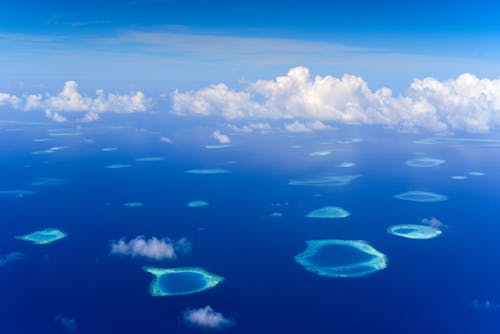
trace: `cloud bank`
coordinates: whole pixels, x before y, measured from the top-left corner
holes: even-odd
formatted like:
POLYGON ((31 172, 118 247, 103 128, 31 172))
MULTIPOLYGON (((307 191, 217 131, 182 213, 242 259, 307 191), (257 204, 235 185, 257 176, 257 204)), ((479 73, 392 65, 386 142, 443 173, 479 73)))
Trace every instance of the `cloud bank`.
POLYGON ((123 238, 117 241, 113 241, 111 244, 111 249, 110 254, 115 255, 123 255, 135 257, 144 257, 156 260, 171 259, 176 259, 178 252, 188 252, 191 246, 188 240, 184 238, 182 238, 177 241, 173 241, 166 238, 160 239, 153 237, 147 239, 143 236, 138 236, 128 242, 123 238))
POLYGON ((0 106, 6 106, 16 109, 28 111, 33 110, 43 110, 46 116, 57 122, 65 122, 69 120, 66 114, 73 113, 81 114, 77 120, 81 122, 91 122, 99 119, 101 114, 105 112, 122 113, 129 113, 142 112, 146 111, 152 99, 146 97, 142 91, 131 92, 130 94, 120 94, 106 93, 102 90, 97 90, 95 97, 86 96, 78 91, 78 84, 74 81, 67 81, 64 86, 63 90, 56 95, 44 94, 33 94, 20 97, 5 93, 0 93, 0 106))
POLYGON ((197 309, 189 309, 184 312, 184 320, 189 324, 193 326, 209 329, 222 329, 232 325, 233 321, 222 314, 212 309, 210 305, 205 306, 205 307, 197 309))
MULTIPOLYGON (((500 126, 500 79, 479 78, 471 74, 462 74, 453 80, 441 81, 434 78, 415 79, 404 95, 395 96, 391 89, 386 87, 373 91, 361 77, 346 74, 340 78, 329 76, 312 76, 306 67, 296 67, 289 70, 288 75, 278 77, 274 80, 260 80, 249 84, 247 88, 242 90, 234 90, 223 84, 216 84, 199 90, 173 93, 173 112, 180 115, 219 116, 229 120, 255 119, 282 119, 314 122, 319 121, 342 124, 363 124, 380 125, 408 131, 423 129, 435 132, 444 132, 462 131, 474 133, 484 133, 500 126)), ((308 132, 307 125, 290 122, 287 127, 289 131, 308 132)))

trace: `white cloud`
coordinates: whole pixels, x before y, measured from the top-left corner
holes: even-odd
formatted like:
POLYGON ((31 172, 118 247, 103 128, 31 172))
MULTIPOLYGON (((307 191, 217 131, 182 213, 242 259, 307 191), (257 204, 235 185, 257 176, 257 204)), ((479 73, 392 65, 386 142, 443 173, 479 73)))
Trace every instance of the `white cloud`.
POLYGON ((212 133, 213 138, 215 138, 219 143, 224 144, 229 144, 231 140, 230 140, 229 136, 223 134, 218 130, 217 130, 212 133))
MULTIPOLYGON (((320 76, 312 77, 308 69, 304 67, 291 68, 286 76, 281 76, 273 80, 260 80, 251 84, 243 91, 232 90, 222 83, 195 91, 181 92, 175 91, 173 95, 173 110, 176 114, 217 115, 231 120, 242 119, 283 119, 315 121, 328 121, 333 123, 354 124, 378 124, 405 130, 425 129, 434 132, 464 131, 469 132, 487 132, 500 125, 500 79, 481 79, 471 74, 463 74, 453 80, 441 81, 433 78, 415 79, 404 95, 394 96, 391 89, 385 87, 372 91, 362 78, 346 74, 340 78, 329 76, 320 76)), ((289 123, 289 129, 306 131, 315 129, 296 123, 289 123)))
POLYGON ((178 252, 186 252, 190 250, 190 244, 188 240, 183 238, 177 241, 173 241, 165 238, 161 239, 154 237, 147 239, 143 236, 138 236, 128 242, 123 238, 117 241, 113 241, 111 245, 111 249, 110 253, 114 255, 126 255, 134 257, 139 256, 157 260, 170 259, 176 258, 178 252))
POLYGON ((312 129, 309 128, 304 124, 298 121, 294 121, 293 123, 289 123, 284 126, 287 131, 297 133, 301 133, 312 132, 312 129))
POLYGON ((252 123, 246 124, 239 126, 232 124, 228 124, 227 127, 233 131, 238 132, 247 133, 251 133, 255 131, 262 132, 262 133, 271 130, 272 127, 267 123, 259 122, 257 123, 252 123))
POLYGON ((304 123, 297 121, 292 122, 294 123, 288 123, 284 125, 284 127, 287 131, 297 133, 306 133, 315 131, 328 130, 333 129, 331 126, 327 125, 320 121, 316 121, 304 123))
POLYGON ((425 218, 421 220, 422 224, 425 224, 438 229, 441 229, 447 226, 441 222, 441 221, 434 217, 430 217, 432 218, 425 218))
POLYGON ((85 122, 91 122, 99 119, 101 113, 107 112, 120 113, 129 113, 142 112, 146 111, 151 99, 145 97, 144 93, 140 91, 133 92, 124 95, 110 93, 105 94, 103 90, 97 90, 95 98, 81 94, 78 90, 78 84, 74 81, 67 81, 64 86, 63 90, 57 95, 43 94, 33 94, 22 97, 19 97, 4 93, 0 93, 0 106, 6 105, 23 110, 44 110, 47 117, 57 122, 67 122, 69 119, 63 114, 72 113, 84 114, 78 121, 85 122))
POLYGON ((194 326, 210 329, 221 329, 232 325, 233 321, 222 314, 212 309, 210 305, 205 306, 205 307, 197 309, 189 309, 184 312, 184 318, 187 323, 194 326))
POLYGON ((7 106, 11 107, 16 108, 18 107, 20 102, 20 98, 14 95, 13 95, 6 93, 1 93, 0 91, 0 106, 7 106))
POLYGON ((68 119, 60 114, 56 112, 54 112, 49 109, 48 108, 45 112, 46 117, 47 117, 53 120, 58 123, 63 123, 68 121, 68 119))
POLYGON ((160 141, 166 143, 172 143, 172 139, 168 137, 164 136, 162 136, 161 138, 160 136, 160 141))

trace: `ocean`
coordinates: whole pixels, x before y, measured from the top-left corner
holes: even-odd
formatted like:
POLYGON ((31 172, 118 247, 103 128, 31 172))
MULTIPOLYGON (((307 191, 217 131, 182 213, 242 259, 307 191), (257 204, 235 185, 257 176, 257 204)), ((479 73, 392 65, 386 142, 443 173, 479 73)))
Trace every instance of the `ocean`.
POLYGON ((500 139, 480 137, 430 137, 424 134, 401 134, 388 129, 351 127, 309 134, 300 134, 277 131, 250 134, 227 131, 232 139, 228 147, 206 149, 205 145, 215 145, 207 126, 196 124, 131 121, 127 123, 114 119, 75 127, 50 123, 0 122, 0 190, 28 190, 36 193, 16 196, 8 192, 1 196, 0 260, 0 333, 193 333, 207 331, 185 321, 185 311, 210 306, 231 321, 220 330, 231 333, 500 333, 500 251, 500 205, 500 139), (304 269, 294 258, 306 249, 306 240, 363 240, 387 256, 387 267, 362 277, 325 277, 304 269), (225 278, 219 285, 202 292, 178 296, 152 296, 149 290, 153 276, 143 270, 144 265, 163 268, 198 267, 225 278), (159 260, 138 256, 117 255, 110 253, 113 241, 129 240, 138 236, 189 240, 190 250, 179 252, 176 258, 159 260), (434 217, 441 222, 439 237, 421 241, 388 234, 387 227, 399 224, 419 224, 434 217), (67 233, 67 237, 49 244, 38 245, 14 238, 51 226, 67 233), (289 185, 290 180, 344 175, 360 175, 345 185, 289 185), (427 191, 447 196, 446 202, 406 202, 393 196, 410 191, 427 191), (304 217, 312 210, 327 206, 338 206, 350 212, 349 217, 333 219, 313 219, 304 217), (411 167, 404 162, 423 157, 445 160, 435 167, 411 167), (222 174, 189 174, 185 170, 210 168, 230 171, 222 174), (207 201, 208 206, 188 207, 189 201, 207 201), (37 181, 49 180, 48 185, 33 185, 37 181), (344 162, 353 162, 351 167, 337 167, 344 162), (172 139, 171 143, 159 140, 164 135, 172 139), (111 165, 129 165, 124 168, 105 168, 111 165), (123 205, 130 202, 144 205, 123 205))

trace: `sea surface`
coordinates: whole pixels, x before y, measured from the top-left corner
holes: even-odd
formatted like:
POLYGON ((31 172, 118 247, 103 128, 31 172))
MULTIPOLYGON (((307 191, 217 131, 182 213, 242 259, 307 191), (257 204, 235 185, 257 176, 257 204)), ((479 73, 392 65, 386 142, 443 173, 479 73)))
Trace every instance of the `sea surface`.
POLYGON ((261 134, 227 133, 231 138, 230 146, 207 150, 206 145, 218 145, 210 136, 211 130, 199 127, 179 132, 171 125, 99 122, 93 125, 67 126, 50 123, 0 122, 0 190, 29 190, 35 194, 0 196, 0 259, 15 251, 22 255, 0 262, 0 333, 193 333, 205 331, 185 323, 184 310, 210 306, 233 321, 223 332, 232 333, 500 333, 500 139, 481 137, 430 137, 424 134, 400 134, 393 130, 373 129, 368 131, 343 129, 311 134, 294 134, 276 130, 261 134), (306 249, 306 241, 326 239, 363 240, 387 256, 387 268, 359 278, 330 278, 305 270, 294 258, 306 249), (199 293, 181 296, 153 297, 148 290, 153 278, 142 266, 169 267, 199 267, 225 278, 218 286, 199 293), (191 250, 163 260, 110 254, 111 242, 140 236, 190 240, 191 250), (388 234, 387 227, 398 224, 418 224, 433 217, 440 221, 441 236, 426 240, 412 240, 388 234), (290 179, 326 176, 362 175, 343 186, 288 186, 290 179), (46 245, 35 245, 14 237, 52 226, 66 232, 68 237, 46 245), (446 201, 425 203, 395 199, 394 195, 410 191, 428 191, 448 196, 446 201), (338 206, 348 211, 350 216, 338 219, 313 219, 304 217, 311 211, 326 206, 338 206), (441 159, 446 162, 433 167, 411 167, 404 162, 421 157, 441 159), (223 174, 189 174, 185 170, 210 168, 230 171, 223 174), (46 185, 31 184, 41 178, 58 179, 46 185), (209 205, 189 208, 190 201, 206 201, 209 205), (332 151, 327 156, 310 153, 332 151), (169 135, 171 144, 159 139, 169 135), (113 164, 126 168, 105 168, 113 164), (469 175, 476 171, 485 175, 469 175))

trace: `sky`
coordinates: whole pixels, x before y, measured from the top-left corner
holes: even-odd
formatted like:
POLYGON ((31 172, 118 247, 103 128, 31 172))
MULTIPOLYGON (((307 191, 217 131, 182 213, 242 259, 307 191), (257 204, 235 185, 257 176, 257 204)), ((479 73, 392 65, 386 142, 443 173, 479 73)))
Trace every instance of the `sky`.
POLYGON ((89 122, 98 120, 104 111, 120 113, 145 112, 162 100, 168 100, 170 109, 177 115, 217 116, 230 120, 251 118, 258 121, 264 118, 311 121, 294 128, 311 129, 323 128, 317 121, 363 124, 378 124, 412 131, 419 128, 446 133, 456 130, 470 132, 491 132, 499 123, 500 96, 498 92, 500 67, 500 22, 496 18, 500 5, 493 1, 307 1, 185 1, 163 0, 99 1, 7 1, 0 2, 0 101, 0 105, 23 110, 42 109, 46 116, 58 122, 89 122), (65 111, 82 113, 79 117, 64 117, 65 111))
POLYGON ((443 79, 453 77, 465 72, 496 77, 500 69, 500 25, 497 15, 500 5, 493 1, 323 1, 185 1, 163 0, 99 1, 15 1, 7 0, 0 3, 1 79, 29 81, 53 80, 126 81, 130 85, 139 81, 157 81, 169 83, 207 83, 215 80, 234 82, 273 77, 295 66, 305 66, 324 74, 341 75, 345 73, 360 75, 377 86, 390 84, 402 87, 415 77, 434 76, 443 79))

